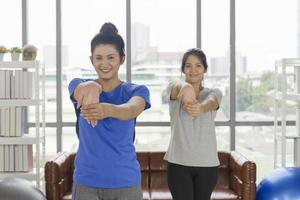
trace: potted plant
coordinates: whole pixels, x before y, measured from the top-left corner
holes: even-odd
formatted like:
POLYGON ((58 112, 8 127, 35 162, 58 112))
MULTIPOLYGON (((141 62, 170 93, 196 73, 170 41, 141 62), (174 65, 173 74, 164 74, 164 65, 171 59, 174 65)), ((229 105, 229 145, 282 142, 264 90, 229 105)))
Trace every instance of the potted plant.
POLYGON ((33 45, 27 44, 23 46, 23 52, 22 57, 23 55, 23 60, 35 60, 37 53, 37 48, 33 45))
POLYGON ((11 55, 11 60, 14 61, 18 61, 21 53, 22 53, 22 49, 18 47, 13 47, 13 49, 12 47, 10 51, 11 55))
POLYGON ((9 52, 9 48, 8 50, 5 46, 1 45, 0 46, 0 61, 3 61, 4 54, 8 52, 9 52))

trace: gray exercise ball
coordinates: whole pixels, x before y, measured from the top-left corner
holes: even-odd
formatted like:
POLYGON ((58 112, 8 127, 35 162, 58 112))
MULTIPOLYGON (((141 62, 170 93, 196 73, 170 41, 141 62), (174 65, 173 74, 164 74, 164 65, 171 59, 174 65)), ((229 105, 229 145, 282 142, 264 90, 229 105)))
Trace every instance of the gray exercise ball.
POLYGON ((46 199, 43 193, 33 185, 30 181, 19 178, 5 178, 0 180, 0 200, 44 200, 46 199))

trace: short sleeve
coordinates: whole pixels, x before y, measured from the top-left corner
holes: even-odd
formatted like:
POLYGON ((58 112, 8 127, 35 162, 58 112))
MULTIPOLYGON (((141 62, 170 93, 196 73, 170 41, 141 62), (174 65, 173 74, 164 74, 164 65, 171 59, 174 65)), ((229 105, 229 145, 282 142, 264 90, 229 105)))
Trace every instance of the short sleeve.
POLYGON ((75 78, 70 81, 72 82, 70 82, 68 87, 70 98, 74 105, 75 104, 77 103, 73 96, 75 90, 77 86, 81 83, 92 80, 93 79, 85 79, 75 78))
POLYGON ((150 93, 148 88, 144 85, 135 85, 135 89, 134 87, 132 94, 132 98, 134 96, 139 96, 143 98, 145 100, 146 104, 145 109, 143 110, 149 109, 151 107, 150 98, 150 93))
POLYGON ((222 98, 222 92, 218 89, 211 89, 211 90, 208 96, 209 97, 213 96, 216 97, 219 105, 220 106, 222 98))
POLYGON ((166 89, 166 94, 165 92, 166 97, 166 101, 169 102, 171 101, 171 94, 172 90, 176 83, 176 81, 173 81, 169 83, 166 89))
POLYGON ((75 78, 70 81, 72 82, 70 82, 68 87, 70 98, 74 104, 76 103, 75 99, 73 97, 74 92, 76 88, 80 83, 84 82, 84 80, 79 78, 75 78))

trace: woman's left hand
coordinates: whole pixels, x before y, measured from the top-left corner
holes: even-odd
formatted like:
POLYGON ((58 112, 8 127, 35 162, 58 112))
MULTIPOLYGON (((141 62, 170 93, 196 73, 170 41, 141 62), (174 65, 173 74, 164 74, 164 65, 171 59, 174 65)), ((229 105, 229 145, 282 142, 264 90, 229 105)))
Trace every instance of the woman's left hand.
POLYGON ((187 114, 193 117, 197 117, 198 116, 202 113, 203 113, 203 108, 201 104, 202 103, 196 102, 192 102, 194 103, 187 103, 183 105, 183 109, 187 112, 187 114))
POLYGON ((85 118, 87 120, 100 120, 110 116, 109 113, 111 104, 105 103, 94 103, 96 104, 83 105, 81 108, 81 116, 85 118))

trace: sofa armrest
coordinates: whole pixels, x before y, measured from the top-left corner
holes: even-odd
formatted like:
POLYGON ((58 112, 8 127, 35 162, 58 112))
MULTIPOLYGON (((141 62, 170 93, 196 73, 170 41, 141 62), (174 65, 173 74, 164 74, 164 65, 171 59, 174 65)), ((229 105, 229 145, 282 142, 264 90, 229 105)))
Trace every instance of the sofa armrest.
POLYGON ((62 198, 66 193, 71 192, 73 179, 73 169, 75 154, 73 153, 62 152, 57 154, 54 158, 46 162, 45 167, 45 174, 46 190, 46 194, 47 200, 61 200, 62 198))
POLYGON ((241 154, 233 150, 230 154, 229 169, 230 167, 230 182, 229 184, 231 189, 235 191, 238 195, 242 197, 242 199, 249 200, 255 200, 256 192, 256 164, 246 158, 241 154))

